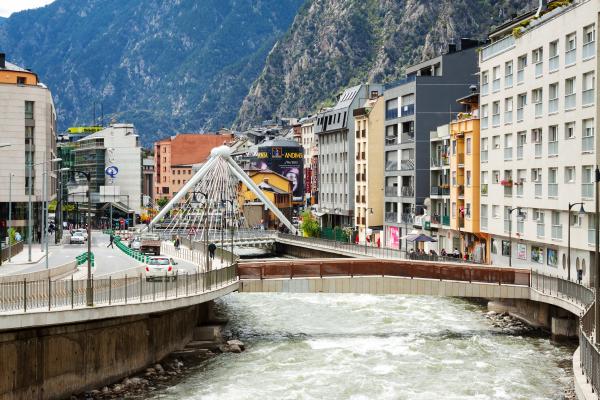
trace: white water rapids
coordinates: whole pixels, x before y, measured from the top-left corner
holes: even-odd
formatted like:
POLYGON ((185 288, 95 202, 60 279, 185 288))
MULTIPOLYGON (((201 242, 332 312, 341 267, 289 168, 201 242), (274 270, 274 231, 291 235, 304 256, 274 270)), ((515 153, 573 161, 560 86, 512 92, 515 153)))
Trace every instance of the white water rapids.
POLYGON ((300 295, 278 294, 232 294, 219 301, 219 308, 231 321, 227 329, 246 344, 247 350, 241 354, 222 354, 198 366, 178 384, 154 394, 153 398, 186 400, 207 399, 397 399, 428 400, 439 399, 508 400, 563 399, 572 379, 569 367, 574 346, 556 344, 546 337, 504 333, 484 317, 485 308, 461 300, 430 297, 314 294, 300 295))

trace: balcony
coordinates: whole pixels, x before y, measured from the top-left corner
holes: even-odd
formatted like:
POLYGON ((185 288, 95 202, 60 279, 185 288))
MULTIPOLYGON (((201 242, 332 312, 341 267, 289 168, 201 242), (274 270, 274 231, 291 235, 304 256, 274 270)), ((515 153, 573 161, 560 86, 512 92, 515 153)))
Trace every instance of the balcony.
POLYGON ((388 146, 399 144, 398 137, 396 136, 386 136, 385 139, 385 145, 388 146))
POLYGON ((414 195, 414 187, 410 186, 402 186, 401 189, 401 196, 406 197, 413 197, 414 195))
POLYGON ((398 169, 398 165, 397 160, 388 160, 386 161, 385 170, 388 171, 397 171, 398 169))
POLYGON ((493 43, 483 48, 480 53, 481 61, 485 61, 497 55, 502 53, 515 46, 515 38, 513 35, 509 35, 504 38, 493 43))
POLYGON ((448 157, 443 156, 441 157, 435 157, 431 158, 431 167, 434 168, 442 168, 449 165, 449 161, 448 157))
POLYGON ((384 85, 384 91, 387 90, 412 82, 416 81, 416 77, 413 75, 411 75, 393 82, 388 83, 384 85))
POLYGON ((512 185, 508 186, 504 186, 504 197, 512 197, 513 195, 513 189, 512 185))
POLYGON ((595 100, 595 93, 594 89, 587 89, 582 92, 582 106, 584 106, 594 104, 595 100))
POLYGON ((465 157, 464 153, 458 153, 457 156, 457 164, 460 166, 464 166, 464 161, 465 157))
POLYGON ((408 224, 413 224, 414 222, 414 215, 411 213, 402 213, 401 218, 401 222, 408 224))
POLYGON ((398 109, 388 109, 390 110, 386 110, 385 116, 386 120, 389 120, 398 118, 398 109))
POLYGON ((481 184, 481 195, 486 196, 487 196, 488 192, 488 185, 486 182, 485 184, 481 184))
POLYGON ((464 198, 464 186, 462 185, 458 185, 457 188, 458 197, 460 198, 464 198))
POLYGON ((386 186, 385 189, 385 196, 388 197, 398 197, 398 187, 396 186, 386 186))
POLYGON ((442 215, 442 225, 445 226, 449 226, 450 224, 450 217, 448 215, 444 215, 443 217, 442 215))
POLYGON ((594 41, 586 43, 583 46, 582 52, 582 56, 584 60, 591 58, 596 55, 595 54, 595 42, 594 41))
POLYGON ((403 105, 401 108, 401 117, 405 117, 409 116, 414 115, 415 109, 415 105, 413 104, 409 104, 407 105, 403 105))
POLYGON ((398 213, 396 212, 385 212, 385 221, 387 222, 394 223, 398 223, 398 213))
POLYGON ((433 196, 449 196, 450 194, 450 190, 448 187, 434 186, 430 188, 430 195, 433 196))
POLYGON ((408 159, 406 160, 401 160, 401 165, 400 169, 403 171, 415 170, 414 169, 415 167, 413 159, 408 159))
POLYGON ((414 142, 415 140, 415 136, 414 131, 412 132, 408 131, 410 132, 402 132, 401 135, 401 143, 407 143, 414 142))

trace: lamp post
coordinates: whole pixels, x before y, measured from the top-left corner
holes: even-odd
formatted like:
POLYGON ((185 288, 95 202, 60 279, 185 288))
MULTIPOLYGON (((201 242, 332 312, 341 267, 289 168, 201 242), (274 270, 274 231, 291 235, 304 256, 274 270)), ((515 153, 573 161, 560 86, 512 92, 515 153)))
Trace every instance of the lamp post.
MULTIPOLYGON (((93 292, 91 270, 91 244, 92 240, 91 223, 91 209, 92 205, 91 198, 91 173, 79 170, 70 170, 75 174, 79 174, 85 176, 87 183, 88 210, 87 223, 87 231, 88 235, 87 246, 87 265, 88 269, 87 274, 86 297, 86 303, 89 307, 93 306, 93 292)), ((73 179, 74 182, 74 176, 73 179)))
MULTIPOLYGON (((32 223, 33 225, 32 216, 32 198, 33 190, 32 175, 32 171, 33 167, 44 164, 44 165, 48 162, 58 162, 63 160, 60 158, 55 158, 48 161, 44 161, 39 163, 35 163, 31 162, 27 163, 28 194, 28 262, 32 262, 32 223)), ((44 226, 43 220, 41 225, 44 226)))
POLYGON ((568 208, 568 245, 567 260, 568 276, 568 280, 571 280, 570 276, 571 266, 571 210, 573 206, 579 205, 581 206, 578 215, 584 215, 585 213, 584 206, 584 202, 578 202, 576 203, 569 203, 568 208))
POLYGON ((233 264, 234 260, 233 244, 234 242, 234 226, 233 224, 234 220, 233 216, 234 212, 234 201, 230 199, 225 200, 225 201, 231 204, 231 218, 229 219, 230 223, 231 237, 231 246, 230 250, 231 254, 231 264, 233 264))
MULTIPOLYGON (((45 200, 45 211, 44 218, 45 222, 43 226, 45 230, 44 236, 45 242, 45 253, 46 251, 45 263, 46 269, 49 269, 49 257, 48 252, 49 248, 48 227, 47 228, 48 212, 48 202, 47 185, 46 181, 48 178, 47 172, 44 177, 46 202, 45 200)), ((62 168, 51 172, 56 172, 67 171, 70 169, 68 168, 62 168)))
POLYGON ((512 267, 512 220, 511 216, 513 211, 517 210, 517 215, 520 216, 522 212, 521 211, 521 207, 514 207, 516 208, 511 208, 508 210, 509 228, 509 267, 512 267))

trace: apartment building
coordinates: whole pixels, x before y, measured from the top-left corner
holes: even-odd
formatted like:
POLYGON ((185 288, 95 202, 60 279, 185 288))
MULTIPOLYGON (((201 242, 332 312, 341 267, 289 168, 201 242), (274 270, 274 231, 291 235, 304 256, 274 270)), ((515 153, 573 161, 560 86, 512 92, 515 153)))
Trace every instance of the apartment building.
POLYGON ((596 101, 595 76, 597 70, 596 31, 600 2, 582 0, 563 6, 552 1, 537 19, 534 12, 523 15, 501 26, 489 35, 493 42, 480 52, 481 106, 480 112, 481 140, 481 231, 491 234, 491 262, 496 265, 530 266, 545 273, 575 279, 579 269, 585 282, 590 282, 594 242, 594 183, 594 168, 598 163, 595 129, 598 110, 596 101), (571 264, 568 268, 568 229, 571 233, 571 264), (586 214, 579 214, 580 206, 574 206, 569 214, 569 204, 582 202, 586 214))
POLYGON ((316 204, 318 199, 318 189, 316 183, 317 164, 318 152, 318 136, 315 135, 314 128, 316 120, 315 116, 310 116, 300 121, 301 127, 301 141, 304 151, 304 179, 305 183, 304 187, 305 191, 305 204, 308 205, 316 204))
POLYGON ((362 84, 347 89, 340 95, 335 106, 317 114, 317 121, 314 128, 318 138, 320 151, 318 171, 319 195, 319 215, 322 215, 323 227, 353 227, 355 222, 354 214, 355 204, 355 162, 354 158, 355 150, 355 133, 353 111, 363 105, 366 99, 379 96, 382 92, 382 85, 376 84, 362 84))
POLYGON ((205 162, 208 158, 212 149, 219 146, 232 142, 234 139, 234 134, 227 132, 221 132, 214 134, 178 134, 167 139, 159 141, 154 144, 154 174, 155 178, 154 191, 154 196, 155 200, 162 198, 171 199, 193 175, 193 165, 205 162))
MULTIPOLYGON (((431 157, 430 170, 430 194, 431 208, 429 214, 429 230, 431 234, 437 241, 437 250, 438 254, 442 249, 452 249, 461 245, 453 240, 450 227, 450 134, 449 125, 445 124, 430 133, 430 153, 431 157)), ((397 236, 390 244, 391 247, 398 247, 397 236)), ((386 192, 396 189, 386 187, 386 192)))
POLYGON ((356 162, 355 169, 356 173, 355 180, 355 225, 358 232, 359 242, 364 243, 376 243, 375 235, 382 229, 383 221, 383 211, 381 206, 383 202, 383 187, 384 183, 382 154, 384 146, 384 99, 381 95, 367 100, 363 107, 353 110, 355 133, 355 157, 356 162))
POLYGON ((6 61, 5 53, 0 53, 0 125, 1 129, 0 146, 0 213, 1 230, 0 234, 4 237, 8 219, 9 195, 12 201, 12 220, 10 225, 24 235, 26 231, 29 191, 31 187, 34 226, 40 226, 42 203, 45 198, 43 188, 45 164, 50 172, 46 176, 48 198, 51 200, 56 194, 56 176, 53 170, 59 168, 56 163, 49 162, 56 157, 56 114, 50 90, 39 81, 37 74, 6 61), (28 164, 33 165, 30 179, 28 173, 28 164))
MULTIPOLYGON (((424 200, 430 197, 429 177, 430 171, 430 132, 442 125, 449 122, 453 115, 461 110, 461 106, 454 101, 467 92, 470 86, 477 84, 477 60, 476 47, 479 42, 462 38, 458 52, 456 45, 451 45, 447 53, 407 68, 406 78, 385 86, 385 226, 385 242, 387 246, 394 247, 397 239, 413 229, 416 215, 424 214, 425 210, 424 200)), ((416 221, 422 225, 422 218, 416 221)))

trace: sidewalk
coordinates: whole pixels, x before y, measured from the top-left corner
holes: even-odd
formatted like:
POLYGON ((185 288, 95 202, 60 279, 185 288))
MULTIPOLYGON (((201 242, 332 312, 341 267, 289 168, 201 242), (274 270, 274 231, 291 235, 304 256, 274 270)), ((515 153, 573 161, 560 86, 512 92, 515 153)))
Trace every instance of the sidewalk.
MULTIPOLYGON (((2 263, 1 270, 5 267, 12 266, 17 266, 38 263, 45 255, 45 251, 42 252, 42 247, 38 244, 32 244, 32 255, 31 262, 28 261, 28 247, 27 243, 25 243, 21 252, 15 255, 12 255, 10 263, 7 260, 2 263)), ((53 246, 49 246, 49 250, 52 251, 53 246)))

